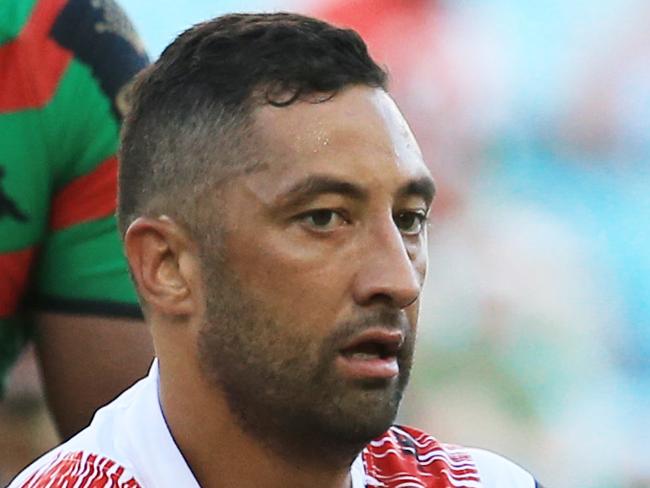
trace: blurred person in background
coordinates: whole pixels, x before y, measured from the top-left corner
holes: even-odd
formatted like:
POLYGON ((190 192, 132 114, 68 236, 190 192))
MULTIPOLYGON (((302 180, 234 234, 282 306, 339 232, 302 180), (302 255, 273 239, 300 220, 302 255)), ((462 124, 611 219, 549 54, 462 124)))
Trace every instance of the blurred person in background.
MULTIPOLYGON (((104 404, 145 373, 152 357, 152 347, 128 273, 115 223, 117 163, 116 154, 121 117, 128 104, 122 91, 132 77, 147 64, 147 57, 127 18, 112 0, 7 0, 0 2, 0 393, 4 390, 8 371, 28 342, 35 342, 48 403, 61 436, 67 439, 87 424, 96 408, 104 404)), ((3 433, 0 457, 11 455, 11 439, 3 433)))
POLYGON ((180 35, 136 82, 131 109, 123 131, 120 159, 119 224, 147 322, 151 326, 157 357, 148 376, 98 413, 88 428, 35 463, 17 478, 11 487, 83 485, 110 479, 114 486, 251 487, 325 487, 534 488, 533 477, 507 460, 485 451, 444 444, 418 429, 392 425, 410 371, 427 258, 427 218, 435 187, 410 128, 386 90, 386 74, 370 57, 357 33, 294 14, 231 14, 197 25, 180 35))

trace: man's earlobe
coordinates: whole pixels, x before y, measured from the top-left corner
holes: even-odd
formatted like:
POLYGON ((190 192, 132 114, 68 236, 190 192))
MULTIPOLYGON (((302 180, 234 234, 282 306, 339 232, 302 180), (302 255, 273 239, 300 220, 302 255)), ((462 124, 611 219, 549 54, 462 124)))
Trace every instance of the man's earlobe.
POLYGON ((173 316, 188 316, 196 309, 194 301, 196 297, 193 288, 192 266, 187 263, 192 261, 194 248, 190 240, 182 228, 168 217, 153 218, 147 217, 139 217, 129 227, 124 237, 126 254, 140 295, 150 310, 173 316))

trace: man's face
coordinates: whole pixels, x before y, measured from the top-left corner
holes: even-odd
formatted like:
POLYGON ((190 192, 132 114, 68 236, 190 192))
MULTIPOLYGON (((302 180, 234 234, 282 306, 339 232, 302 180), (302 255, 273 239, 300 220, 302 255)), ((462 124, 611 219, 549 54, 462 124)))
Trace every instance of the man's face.
POLYGON ((418 301, 426 270, 426 219, 433 192, 433 183, 412 134, 391 98, 382 90, 352 86, 323 103, 299 102, 284 108, 266 106, 254 113, 256 136, 263 148, 264 162, 257 170, 235 177, 210 204, 215 206, 215 223, 223 232, 218 246, 203 246, 202 255, 207 314, 198 341, 202 367, 209 380, 224 394, 235 417, 246 431, 280 446, 299 445, 312 441, 320 445, 357 448, 380 434, 393 422, 411 367, 419 305, 418 301))

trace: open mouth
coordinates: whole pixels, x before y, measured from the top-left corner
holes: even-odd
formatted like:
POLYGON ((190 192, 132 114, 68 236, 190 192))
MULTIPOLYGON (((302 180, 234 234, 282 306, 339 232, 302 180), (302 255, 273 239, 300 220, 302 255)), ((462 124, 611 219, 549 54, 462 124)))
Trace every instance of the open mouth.
POLYGON ((402 339, 396 340, 389 340, 373 339, 369 338, 361 341, 357 341, 352 345, 341 350, 341 354, 346 357, 357 359, 377 359, 375 358, 386 359, 392 357, 396 357, 403 341, 402 339))
POLYGON ((404 334, 400 331, 376 328, 367 330, 356 336, 340 350, 338 363, 344 375, 353 378, 392 378, 399 374, 398 356, 404 341, 404 334))

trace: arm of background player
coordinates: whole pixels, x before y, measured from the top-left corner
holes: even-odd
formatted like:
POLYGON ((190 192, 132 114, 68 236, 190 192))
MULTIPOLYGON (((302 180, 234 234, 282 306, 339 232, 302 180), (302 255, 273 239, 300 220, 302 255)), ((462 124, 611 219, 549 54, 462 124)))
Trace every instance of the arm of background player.
POLYGON ((66 439, 86 426, 98 406, 103 405, 111 400, 137 379, 145 375, 153 357, 153 350, 148 329, 142 321, 134 319, 106 318, 55 313, 42 313, 36 317, 37 337, 36 343, 49 404, 60 433, 66 439))
POLYGON ((135 74, 147 64, 146 55, 127 18, 113 0, 55 0, 36 4, 51 9, 51 26, 46 29, 50 44, 66 54, 67 63, 58 78, 55 92, 42 112, 49 154, 52 194, 47 232, 40 247, 34 277, 35 338, 49 404, 61 434, 67 438, 86 425, 96 410, 145 374, 153 356, 150 336, 143 321, 129 277, 114 219, 116 191, 117 162, 115 157, 124 89, 135 74))

